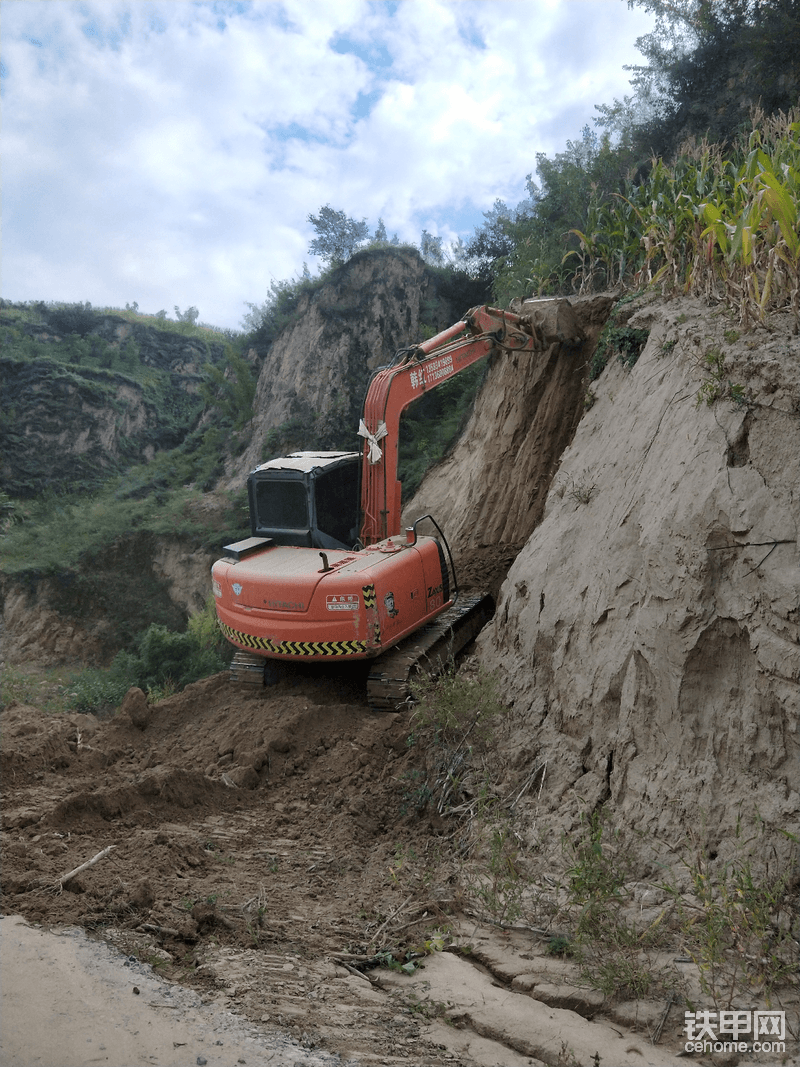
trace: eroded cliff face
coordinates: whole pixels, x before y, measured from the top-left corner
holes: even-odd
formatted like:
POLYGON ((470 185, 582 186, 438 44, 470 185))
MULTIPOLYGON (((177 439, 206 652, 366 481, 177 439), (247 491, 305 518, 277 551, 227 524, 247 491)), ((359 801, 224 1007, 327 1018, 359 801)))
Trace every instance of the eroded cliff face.
MULTIPOLYGON (((134 464, 150 461, 158 452, 176 447, 201 414, 202 402, 198 394, 206 363, 222 361, 225 343, 212 333, 207 342, 141 323, 131 323, 119 316, 86 311, 62 329, 48 322, 25 323, 23 332, 30 343, 38 346, 39 358, 19 359, 9 341, 11 357, 0 359, 4 412, 0 433, 0 485, 13 497, 35 497, 47 490, 81 492, 99 487, 108 477, 134 464), (74 350, 74 339, 87 346, 97 344, 108 366, 81 364, 81 353, 74 350), (130 371, 136 366, 138 377, 108 368, 126 352, 130 371), (142 381, 142 365, 155 371, 150 382, 142 381), (81 332, 68 332, 71 325, 81 332)), ((0 333, 13 313, 0 310, 0 333)))
POLYGON ((540 521, 552 479, 563 451, 571 440, 584 411, 589 361, 615 300, 609 294, 583 298, 527 301, 515 310, 546 322, 548 342, 544 351, 495 354, 463 435, 450 454, 426 476, 419 490, 403 508, 403 522, 409 524, 420 515, 432 514, 442 526, 459 564, 459 578, 470 585, 493 590, 503 578, 510 561, 540 521))
MULTIPOLYGON (((498 674, 513 709, 514 731, 506 743, 514 766, 543 767, 541 791, 529 804, 533 837, 544 813, 552 841, 600 806, 618 822, 637 829, 658 853, 688 830, 713 851, 733 848, 737 824, 766 826, 772 841, 782 840, 774 831, 800 829, 800 736, 798 732, 800 563, 797 544, 800 471, 800 343, 787 316, 778 316, 765 328, 737 339, 731 317, 694 300, 641 306, 629 324, 651 329, 645 351, 631 370, 613 361, 591 387, 595 402, 582 417, 547 493, 543 517, 516 558, 503 585, 495 618, 479 639, 479 660, 498 674), (721 396, 709 407, 702 397, 715 391, 721 396)), ((477 490, 457 492, 449 522, 459 546, 480 533, 484 491, 491 502, 491 529, 499 532, 538 486, 519 477, 522 470, 500 408, 496 456, 488 445, 460 465, 458 477, 477 490)), ((510 365, 505 380, 509 394, 521 386, 510 365)))
POLYGON ((419 341, 423 335, 422 322, 438 331, 458 320, 468 308, 438 291, 435 277, 416 251, 399 249, 360 252, 331 277, 324 287, 302 297, 295 318, 270 347, 260 371, 246 450, 228 463, 222 485, 228 489, 240 488, 249 471, 268 458, 296 449, 359 449, 357 433, 366 390, 372 371, 389 362, 399 348, 419 341))
POLYGON ((135 533, 97 555, 79 570, 49 577, 28 576, 22 581, 0 575, 0 601, 3 605, 0 658, 10 664, 49 665, 66 663, 90 665, 108 664, 120 647, 154 622, 182 631, 189 616, 203 607, 210 591, 210 567, 216 555, 202 548, 190 547, 179 539, 135 533))

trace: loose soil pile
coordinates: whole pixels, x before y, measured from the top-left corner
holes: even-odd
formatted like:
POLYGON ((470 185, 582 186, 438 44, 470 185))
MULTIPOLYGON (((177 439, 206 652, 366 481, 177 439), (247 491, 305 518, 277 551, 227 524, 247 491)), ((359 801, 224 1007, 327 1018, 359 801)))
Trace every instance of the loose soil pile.
MULTIPOLYGON (((546 1010, 562 1036, 550 1036, 553 1057, 519 1014, 500 1023, 480 1017, 480 1003, 497 994, 527 1010, 544 1005, 510 988, 513 977, 548 959, 534 933, 505 933, 463 918, 455 869, 458 823, 418 809, 414 778, 420 755, 409 742, 413 727, 408 714, 373 715, 364 703, 361 674, 304 670, 268 690, 237 690, 222 673, 152 707, 133 689, 120 714, 103 722, 91 716, 51 716, 30 705, 12 704, 1 713, 4 805, 2 910, 42 924, 77 923, 176 981, 262 1025, 263 1031, 288 1031, 299 1044, 370 1063, 519 1063, 556 1062, 561 1044, 590 1054, 608 1038, 605 1027, 586 1022, 569 1007, 593 1017, 596 1001, 561 1003, 546 1010), (463 928, 475 950, 474 958, 437 952, 407 974, 372 966, 380 950, 394 952, 397 963, 427 939, 452 948, 463 928), (111 853, 59 888, 63 876, 111 845, 111 853), (474 988, 461 1006, 450 999, 466 995, 465 976, 452 970, 464 967, 474 988)), ((629 1062, 671 1063, 673 1058, 636 1037, 644 1053, 629 1062)), ((562 963, 549 959, 549 976, 562 963)))
POLYGON ((173 980, 258 1024, 268 1046, 271 1031, 289 1033, 297 1045, 365 1063, 589 1064, 597 1050, 603 1063, 674 1063, 682 1042, 683 1011, 667 1002, 616 1004, 600 1022, 601 995, 576 983, 575 965, 546 955, 547 933, 530 929, 504 930, 463 913, 468 904, 458 877, 461 823, 420 808, 417 777, 421 757, 410 713, 374 715, 365 707, 361 675, 304 669, 269 690, 237 690, 225 673, 198 683, 153 707, 134 689, 115 718, 100 722, 92 716, 54 717, 28 705, 12 704, 2 712, 4 808, 2 910, 42 924, 79 924, 173 980), (62 886, 64 875, 112 845, 113 851, 62 886), (406 963, 406 972, 375 966, 381 951, 397 965, 406 963), (649 1042, 661 1023, 659 1045, 649 1042))

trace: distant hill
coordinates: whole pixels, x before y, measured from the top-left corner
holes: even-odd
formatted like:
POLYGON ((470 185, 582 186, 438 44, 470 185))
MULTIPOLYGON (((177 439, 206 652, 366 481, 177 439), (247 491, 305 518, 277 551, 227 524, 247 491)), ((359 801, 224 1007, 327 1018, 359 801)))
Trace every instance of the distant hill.
POLYGON ((209 329, 125 312, 94 311, 89 305, 19 304, 0 302, 0 373, 3 385, 3 407, 0 419, 0 489, 12 497, 29 498, 50 490, 60 493, 92 491, 129 466, 152 459, 155 454, 176 447, 196 423, 205 405, 199 389, 205 378, 204 365, 219 365, 225 360, 226 336, 209 329))

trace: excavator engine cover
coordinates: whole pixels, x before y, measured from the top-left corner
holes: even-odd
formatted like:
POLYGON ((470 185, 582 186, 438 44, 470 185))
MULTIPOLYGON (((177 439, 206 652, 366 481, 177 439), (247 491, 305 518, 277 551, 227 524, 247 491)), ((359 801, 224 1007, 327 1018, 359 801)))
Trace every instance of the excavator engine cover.
POLYGON ((378 655, 452 606, 448 570, 440 542, 435 537, 421 536, 410 542, 390 538, 360 551, 331 550, 314 552, 306 548, 276 544, 269 538, 253 537, 225 548, 225 556, 212 566, 212 581, 220 627, 230 642, 239 648, 272 659, 331 660, 337 658, 367 659, 378 655))

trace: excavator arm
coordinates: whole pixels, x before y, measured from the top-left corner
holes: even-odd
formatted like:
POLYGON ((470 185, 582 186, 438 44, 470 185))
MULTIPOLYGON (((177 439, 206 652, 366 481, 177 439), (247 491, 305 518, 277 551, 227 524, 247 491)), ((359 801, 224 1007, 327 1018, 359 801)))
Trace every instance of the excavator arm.
POLYGON ((402 412, 426 393, 495 351, 527 351, 542 350, 550 340, 533 319, 487 306, 479 306, 472 309, 456 324, 421 344, 399 352, 391 365, 376 372, 368 388, 359 434, 363 437, 361 504, 362 508, 361 543, 365 546, 399 533, 401 509, 401 484, 397 478, 399 424, 402 412))

